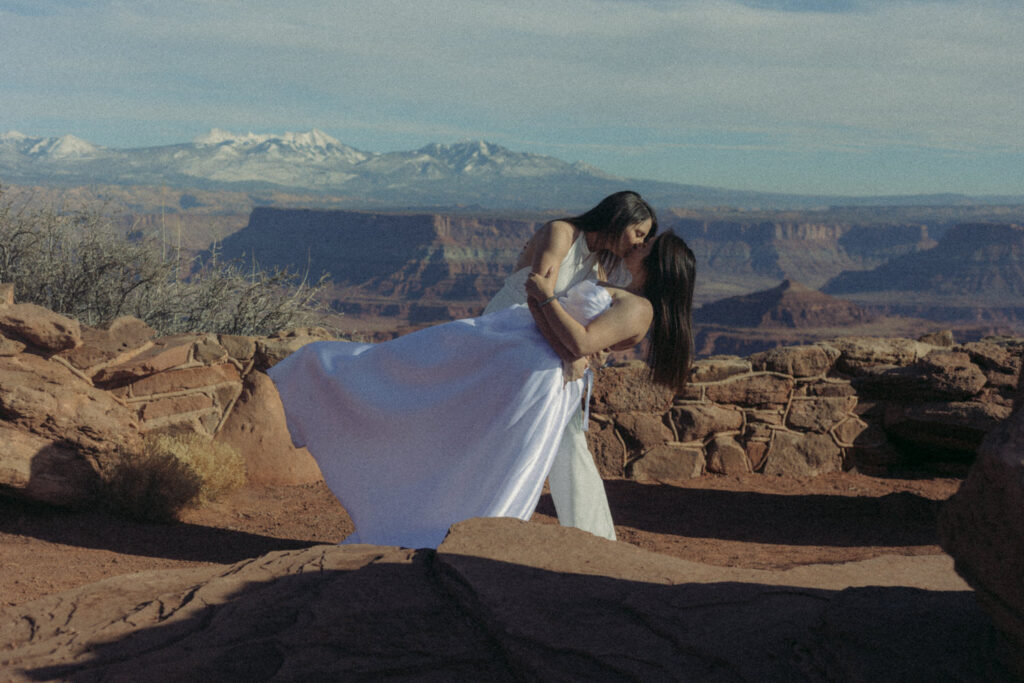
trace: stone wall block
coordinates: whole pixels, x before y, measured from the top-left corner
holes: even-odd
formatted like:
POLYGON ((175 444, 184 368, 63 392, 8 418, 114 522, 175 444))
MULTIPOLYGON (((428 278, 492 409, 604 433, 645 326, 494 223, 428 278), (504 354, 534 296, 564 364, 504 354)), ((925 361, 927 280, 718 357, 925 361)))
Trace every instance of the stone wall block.
POLYGON ((616 421, 627 443, 636 444, 639 450, 645 451, 656 445, 675 440, 673 431, 665 422, 664 414, 642 413, 624 413, 616 416, 616 421))
POLYGON ((211 390, 225 384, 237 384, 242 380, 237 368, 232 364, 227 363, 211 366, 186 368, 170 370, 146 377, 130 385, 132 397, 156 396, 207 388, 211 390))
POLYGON ((788 402, 794 386, 794 380, 790 376, 772 373, 758 373, 730 379, 706 386, 705 395, 712 402, 724 404, 736 404, 753 407, 766 407, 772 405, 784 405, 788 402))
POLYGON ((236 335, 219 335, 218 340, 219 344, 226 350, 230 357, 244 364, 253 359, 256 353, 257 346, 255 338, 246 336, 236 335))
POLYGON ((936 347, 929 344, 910 339, 869 337, 843 337, 831 340, 827 343, 841 352, 835 363, 835 368, 841 372, 856 376, 864 373, 867 369, 880 366, 891 366, 898 367, 912 364, 936 347))
POLYGON ((662 481, 683 480, 699 477, 703 473, 705 465, 705 456, 702 448, 689 444, 671 442, 656 446, 648 451, 640 458, 630 463, 627 469, 630 477, 639 481, 662 481))
POLYGON ((684 442, 691 441, 702 441, 712 434, 719 432, 728 432, 740 430, 745 422, 743 412, 731 406, 722 406, 712 403, 691 403, 673 407, 670 414, 679 440, 684 442))
POLYGON ((605 414, 616 414, 634 412, 665 413, 672 404, 675 395, 672 390, 652 384, 649 378, 649 370, 645 363, 638 361, 605 368, 597 372, 592 397, 592 410, 605 414))
POLYGON ((941 456, 959 453, 964 459, 973 457, 984 436, 1011 413, 1010 407, 967 400, 966 402, 935 402, 915 404, 894 403, 887 406, 882 424, 890 438, 897 441, 905 448, 913 451, 918 455, 928 455, 928 450, 937 450, 941 456))
POLYGON ((104 367, 126 363, 132 358, 152 346, 152 340, 157 333, 140 319, 129 316, 116 318, 106 329, 82 326, 82 343, 73 349, 63 351, 59 355, 66 360, 74 367, 92 376, 104 367))
POLYGON ((195 341, 192 351, 192 359, 195 361, 204 365, 210 365, 225 362, 229 359, 228 351, 219 343, 216 335, 209 334, 195 341))
POLYGON ((772 409, 748 409, 743 411, 747 424, 783 425, 785 410, 781 408, 774 408, 772 409))
POLYGON ((706 447, 707 470, 714 473, 729 475, 743 474, 752 472, 752 468, 747 456, 746 450, 738 444, 732 436, 716 436, 706 447))
POLYGON ((765 475, 790 476, 812 476, 842 470, 842 452, 829 435, 816 434, 810 433, 806 434, 777 430, 774 435, 765 459, 764 470, 765 475))
POLYGON ((780 347, 751 355, 750 362, 753 369, 789 375, 799 378, 822 376, 829 372, 840 355, 839 349, 827 344, 814 344, 812 345, 790 346, 780 347))
POLYGON ((851 415, 832 428, 832 433, 837 442, 841 446, 853 446, 858 438, 868 429, 868 424, 854 415, 851 415))
POLYGON ((793 429, 822 433, 826 433, 836 425, 845 420, 856 403, 856 399, 851 397, 834 398, 818 397, 810 398, 793 398, 786 419, 786 425, 793 429))
POLYGON ((617 478, 625 476, 625 469, 628 453, 625 443, 615 428, 615 424, 611 419, 591 413, 589 428, 586 434, 588 445, 598 470, 602 477, 609 478, 617 478))
POLYGON ((802 390, 801 394, 807 396, 830 397, 842 397, 846 396, 855 397, 857 396, 856 392, 849 380, 830 378, 823 378, 810 381, 798 382, 797 386, 802 390))
POLYGON ((691 369, 690 381, 694 383, 704 383, 720 381, 736 375, 749 373, 752 369, 750 361, 734 356, 719 356, 695 361, 691 369))
POLYGON ((105 366, 93 375, 93 382, 98 386, 111 389, 135 382, 141 379, 162 373, 188 364, 191 358, 191 351, 194 335, 179 335, 158 339, 151 346, 122 363, 105 366))
POLYGON ((752 471, 757 472, 762 470, 769 447, 769 441, 763 440, 747 440, 745 446, 745 451, 752 471))

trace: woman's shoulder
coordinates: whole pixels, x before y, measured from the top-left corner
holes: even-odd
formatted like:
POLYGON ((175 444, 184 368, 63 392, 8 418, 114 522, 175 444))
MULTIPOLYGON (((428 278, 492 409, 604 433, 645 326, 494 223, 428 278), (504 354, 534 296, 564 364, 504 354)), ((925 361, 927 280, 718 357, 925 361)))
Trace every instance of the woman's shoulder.
POLYGON ((602 284, 612 299, 613 304, 632 311, 638 314, 653 315, 653 307, 650 301, 644 297, 617 286, 606 283, 602 284))

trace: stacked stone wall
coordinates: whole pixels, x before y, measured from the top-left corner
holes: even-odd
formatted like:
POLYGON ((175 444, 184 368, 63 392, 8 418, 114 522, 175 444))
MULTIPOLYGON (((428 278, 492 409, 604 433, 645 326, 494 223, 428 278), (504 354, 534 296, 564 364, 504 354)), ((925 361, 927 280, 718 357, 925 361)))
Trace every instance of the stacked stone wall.
POLYGON ((810 476, 853 468, 874 474, 921 465, 952 468, 971 461, 984 435, 1010 414, 1021 365, 1021 340, 1003 339, 958 345, 942 335, 924 340, 884 338, 842 338, 805 346, 782 347, 745 358, 726 356, 695 361, 689 385, 677 396, 648 385, 646 367, 635 362, 600 370, 592 402, 589 442, 604 476, 672 480, 714 474, 759 473, 784 476, 810 476))

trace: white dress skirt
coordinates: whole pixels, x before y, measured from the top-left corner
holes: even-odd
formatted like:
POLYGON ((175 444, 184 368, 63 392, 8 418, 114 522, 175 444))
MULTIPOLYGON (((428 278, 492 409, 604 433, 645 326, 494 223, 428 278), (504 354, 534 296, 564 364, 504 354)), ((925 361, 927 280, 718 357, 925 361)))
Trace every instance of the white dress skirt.
MULTIPOLYGON (((561 361, 539 332, 527 307, 520 305, 490 314, 429 327, 384 343, 316 342, 297 350, 268 371, 281 396, 293 443, 307 447, 318 463, 325 481, 354 521, 356 532, 344 541, 417 548, 438 546, 454 522, 478 516, 530 518, 568 422, 581 405, 582 381, 564 382, 561 361)), ((585 324, 611 306, 611 295, 593 281, 583 281, 560 298, 568 312, 585 324)))

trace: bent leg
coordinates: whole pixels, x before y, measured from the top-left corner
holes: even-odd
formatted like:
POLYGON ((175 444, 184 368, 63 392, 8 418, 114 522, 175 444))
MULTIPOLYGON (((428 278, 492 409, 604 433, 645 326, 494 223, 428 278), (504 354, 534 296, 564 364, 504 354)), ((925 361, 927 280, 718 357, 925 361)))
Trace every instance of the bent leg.
POLYGON ((590 452, 583 429, 583 413, 578 409, 566 428, 549 474, 549 486, 560 524, 578 528, 614 541, 616 536, 604 485, 590 452))

